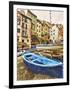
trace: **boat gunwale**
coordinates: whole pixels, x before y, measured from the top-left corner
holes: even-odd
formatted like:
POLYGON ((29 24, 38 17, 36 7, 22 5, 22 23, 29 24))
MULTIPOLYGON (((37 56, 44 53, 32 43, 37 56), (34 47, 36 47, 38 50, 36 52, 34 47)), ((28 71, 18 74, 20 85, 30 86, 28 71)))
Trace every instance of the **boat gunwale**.
MULTIPOLYGON (((45 64, 47 65, 43 64, 38 64, 31 61, 31 62, 28 60, 26 60, 24 54, 23 56, 24 60, 29 63, 36 66, 45 67, 56 67, 64 64, 61 62, 57 64, 51 65, 45 64)), ((52 61, 51 58, 50 60, 52 61)), ((31 54, 33 54, 32 52, 31 54)))

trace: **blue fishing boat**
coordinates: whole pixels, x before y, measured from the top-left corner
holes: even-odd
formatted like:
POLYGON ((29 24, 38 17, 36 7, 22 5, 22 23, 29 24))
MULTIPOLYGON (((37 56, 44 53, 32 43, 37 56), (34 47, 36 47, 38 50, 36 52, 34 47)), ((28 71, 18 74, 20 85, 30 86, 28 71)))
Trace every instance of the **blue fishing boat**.
POLYGON ((32 70, 32 72, 37 73, 49 75, 53 77, 59 78, 63 78, 63 63, 58 60, 59 61, 56 61, 52 59, 47 58, 43 56, 32 53, 28 52, 26 53, 24 53, 22 57, 23 57, 25 65, 26 65, 28 69, 32 70))

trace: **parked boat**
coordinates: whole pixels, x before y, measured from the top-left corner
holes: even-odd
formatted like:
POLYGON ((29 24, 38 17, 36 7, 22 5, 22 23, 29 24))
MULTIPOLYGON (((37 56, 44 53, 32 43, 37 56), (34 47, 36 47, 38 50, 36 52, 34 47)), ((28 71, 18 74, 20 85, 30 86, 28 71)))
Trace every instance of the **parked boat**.
POLYGON ((32 72, 37 73, 46 74, 52 76, 52 77, 61 78, 63 77, 63 63, 58 60, 59 61, 56 61, 52 59, 47 58, 43 56, 32 53, 28 52, 30 53, 24 53, 22 57, 23 57, 25 65, 26 65, 28 69, 32 70, 32 72))
POLYGON ((20 51, 16 53, 18 54, 17 55, 18 57, 22 55, 22 53, 24 52, 20 51))

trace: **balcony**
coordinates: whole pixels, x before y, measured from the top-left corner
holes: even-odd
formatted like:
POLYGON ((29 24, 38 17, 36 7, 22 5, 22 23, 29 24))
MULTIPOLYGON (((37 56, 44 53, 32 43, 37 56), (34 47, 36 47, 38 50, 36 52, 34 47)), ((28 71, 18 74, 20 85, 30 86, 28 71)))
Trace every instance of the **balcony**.
POLYGON ((22 33, 22 37, 27 38, 28 38, 28 36, 26 31, 23 31, 22 33))
POLYGON ((28 38, 28 35, 22 35, 22 37, 27 38, 28 38))

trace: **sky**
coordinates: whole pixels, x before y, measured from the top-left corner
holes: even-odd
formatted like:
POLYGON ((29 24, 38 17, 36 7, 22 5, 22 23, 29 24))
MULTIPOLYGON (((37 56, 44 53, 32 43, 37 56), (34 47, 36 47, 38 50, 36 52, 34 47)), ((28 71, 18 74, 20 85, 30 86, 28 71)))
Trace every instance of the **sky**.
MULTIPOLYGON (((64 22, 64 17, 63 19, 64 15, 63 13, 65 12, 59 11, 51 11, 51 23, 59 24, 63 24, 64 22)), ((37 14, 37 18, 41 20, 45 20, 49 22, 50 22, 50 11, 42 11, 38 10, 40 11, 36 10, 31 10, 31 12, 35 14, 36 16, 37 14)))

